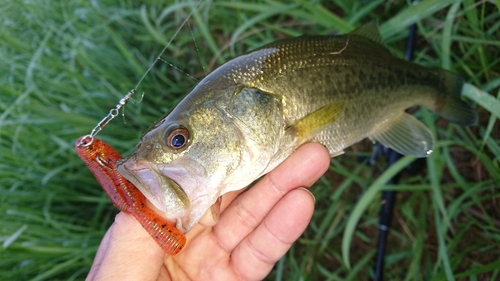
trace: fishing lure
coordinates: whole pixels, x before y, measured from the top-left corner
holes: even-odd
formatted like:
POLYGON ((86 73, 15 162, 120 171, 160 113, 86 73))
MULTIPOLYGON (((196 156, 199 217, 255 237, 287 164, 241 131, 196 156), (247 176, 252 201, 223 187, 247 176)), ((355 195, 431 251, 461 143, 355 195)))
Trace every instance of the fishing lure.
POLYGON ((77 153, 101 185, 112 202, 119 210, 132 214, 167 254, 174 255, 178 253, 184 246, 186 242, 186 238, 183 233, 165 220, 157 215, 146 206, 146 198, 133 184, 119 174, 116 170, 116 162, 123 157, 110 146, 101 140, 97 139, 90 135, 79 137, 75 144, 75 149, 77 153))

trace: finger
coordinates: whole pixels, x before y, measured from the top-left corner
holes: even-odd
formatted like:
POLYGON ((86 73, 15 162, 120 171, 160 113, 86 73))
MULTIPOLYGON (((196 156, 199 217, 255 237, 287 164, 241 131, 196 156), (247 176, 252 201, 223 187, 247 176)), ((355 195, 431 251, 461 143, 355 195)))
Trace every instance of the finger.
POLYGON ((95 257, 90 271, 87 277, 87 280, 94 280, 97 273, 107 252, 110 234, 110 229, 108 229, 100 244, 97 252, 95 257))
POLYGON ((221 205, 222 199, 220 196, 215 203, 208 209, 199 221, 198 223, 203 226, 207 227, 211 227, 215 225, 218 221, 220 216, 221 210, 221 205))
POLYGON ((287 252, 291 245, 303 232, 307 226, 312 216, 314 208, 314 197, 305 189, 302 188, 292 191, 285 195, 281 201, 277 204, 265 218, 255 231, 242 241, 233 252, 231 258, 231 262, 235 271, 241 276, 243 280, 261 280, 270 272, 276 262, 287 252))
POLYGON ((330 161, 329 155, 325 148, 318 144, 311 143, 305 145, 300 148, 281 164, 262 179, 249 190, 238 197, 221 215, 219 222, 214 228, 214 232, 221 245, 226 251, 230 252, 259 224, 277 202, 289 191, 301 187, 309 187, 325 172, 329 165, 330 161))
POLYGON ((94 263, 87 280, 157 280, 165 254, 156 243, 142 227, 133 216, 122 212, 116 216, 115 221, 108 231, 108 238, 102 241, 105 245, 102 252, 96 257, 100 260, 94 263))

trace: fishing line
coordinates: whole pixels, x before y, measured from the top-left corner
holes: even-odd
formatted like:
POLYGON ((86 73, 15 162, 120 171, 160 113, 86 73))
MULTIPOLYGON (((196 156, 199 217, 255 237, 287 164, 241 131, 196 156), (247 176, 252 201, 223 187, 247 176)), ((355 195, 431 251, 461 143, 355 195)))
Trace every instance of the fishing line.
MULTIPOLYGON (((174 34, 160 53, 155 59, 140 79, 134 88, 127 93, 116 105, 115 108, 111 109, 107 115, 92 129, 91 133, 82 138, 86 140, 85 142, 81 141, 77 146, 83 147, 91 145, 95 137, 108 123, 119 115, 119 111, 124 108, 128 101, 135 102, 141 102, 144 96, 144 92, 138 101, 135 101, 131 98, 137 90, 136 90, 158 61, 167 62, 161 58, 161 57, 177 36, 182 28, 187 24, 189 20, 200 4, 203 0, 196 2, 196 3, 182 23, 177 29, 174 34)), ((195 78, 174 66, 178 70, 191 77, 196 80, 195 78)), ((169 65, 173 66, 172 64, 169 65)))
POLYGON ((191 35, 193 39, 198 56, 200 63, 205 74, 206 76, 207 72, 206 74, 205 62, 204 64, 201 55, 201 53, 196 40, 191 26, 189 22, 187 22, 189 28, 191 33, 191 35))
POLYGON ((200 81, 198 79, 188 73, 177 67, 171 63, 166 60, 162 58, 159 58, 160 61, 170 66, 176 70, 184 74, 190 78, 196 81, 196 82, 200 81))
MULTIPOLYGON (((198 55, 199 61, 205 74, 206 74, 205 64, 204 64, 202 59, 200 50, 197 43, 195 36, 192 29, 191 25, 188 20, 186 23, 187 24, 190 31, 190 33, 194 43, 196 51, 198 55)), ((191 79, 197 82, 199 82, 199 80, 193 76, 179 68, 165 59, 158 57, 157 59, 173 68, 178 71, 189 77, 191 79)))
POLYGON ((142 77, 134 88, 135 90, 140 85, 146 76, 152 69, 161 58, 163 54, 171 44, 180 31, 186 24, 193 14, 199 5, 203 0, 199 0, 190 12, 179 28, 176 31, 170 40, 160 53, 153 62, 142 77))

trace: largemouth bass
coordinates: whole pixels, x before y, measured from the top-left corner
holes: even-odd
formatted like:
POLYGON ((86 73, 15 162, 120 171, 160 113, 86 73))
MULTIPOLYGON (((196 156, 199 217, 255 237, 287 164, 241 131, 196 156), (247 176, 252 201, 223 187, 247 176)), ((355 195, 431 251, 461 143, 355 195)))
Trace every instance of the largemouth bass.
POLYGON ((176 221, 176 227, 184 232, 189 231, 220 196, 228 192, 241 189, 274 168, 305 142, 318 142, 325 146, 332 157, 341 154, 346 147, 368 137, 403 154, 424 157, 432 152, 433 136, 423 124, 403 111, 411 106, 422 105, 448 120, 461 125, 473 125, 477 118, 475 110, 460 98, 463 81, 459 76, 442 69, 425 67, 394 57, 383 44, 375 24, 368 24, 348 34, 337 36, 320 36, 302 37, 278 41, 227 62, 208 75, 169 113, 156 122, 142 137, 132 154, 117 164, 119 173, 136 185, 141 191, 166 217, 176 221))

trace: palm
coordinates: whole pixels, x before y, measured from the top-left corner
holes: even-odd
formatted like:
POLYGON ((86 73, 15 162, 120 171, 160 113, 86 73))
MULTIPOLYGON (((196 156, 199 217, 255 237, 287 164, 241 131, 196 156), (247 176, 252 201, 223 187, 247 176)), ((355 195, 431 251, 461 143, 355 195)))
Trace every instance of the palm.
POLYGON ((198 225, 187 236, 189 242, 184 249, 176 256, 166 256, 164 262, 164 271, 174 280, 224 280, 221 276, 227 276, 226 280, 237 280, 237 275, 230 263, 230 253, 223 249, 218 238, 211 227, 205 227, 198 225), (219 278, 209 278, 217 276, 219 278), (190 234, 195 231, 195 234, 190 234))

